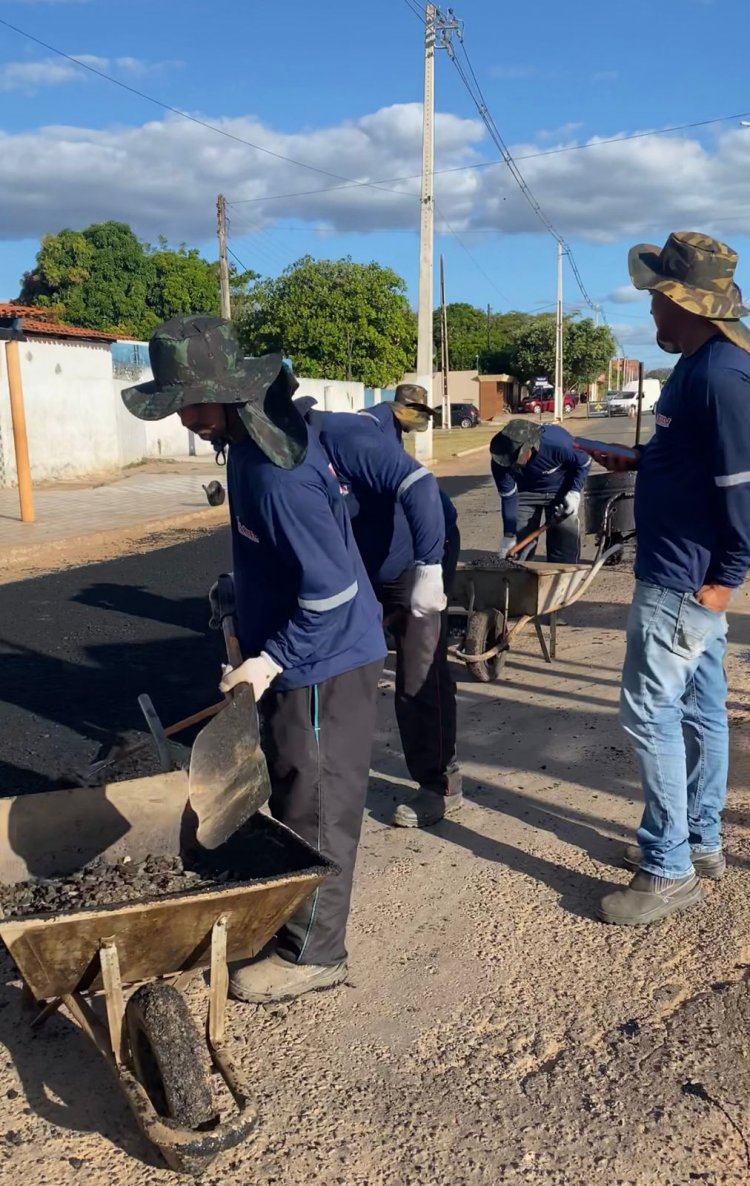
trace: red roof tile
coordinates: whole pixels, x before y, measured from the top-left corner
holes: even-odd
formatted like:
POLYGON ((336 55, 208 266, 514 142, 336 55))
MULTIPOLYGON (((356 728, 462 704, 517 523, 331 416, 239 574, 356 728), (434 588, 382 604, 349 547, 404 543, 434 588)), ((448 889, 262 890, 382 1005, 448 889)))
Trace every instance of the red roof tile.
POLYGON ((67 325, 54 319, 49 310, 43 308, 15 305, 8 303, 0 303, 0 319, 20 318, 23 332, 28 335, 35 335, 49 337, 82 339, 112 342, 117 340, 117 335, 86 328, 67 325))

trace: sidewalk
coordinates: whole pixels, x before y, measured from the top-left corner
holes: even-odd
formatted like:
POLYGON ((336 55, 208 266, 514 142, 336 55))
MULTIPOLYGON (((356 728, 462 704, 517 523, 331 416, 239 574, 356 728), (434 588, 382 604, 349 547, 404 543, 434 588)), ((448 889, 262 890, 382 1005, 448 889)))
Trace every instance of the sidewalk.
POLYGON ((94 550, 90 559, 104 558, 101 552, 109 551, 126 537, 139 537, 154 531, 184 527, 207 528, 226 521, 226 505, 214 509, 208 505, 202 486, 215 478, 227 484, 221 471, 210 461, 179 463, 166 469, 163 465, 145 466, 88 486, 77 483, 51 485, 34 491, 36 522, 28 525, 20 521, 17 489, 0 489, 0 554, 3 558, 3 572, 0 580, 13 580, 32 571, 48 571, 67 564, 66 552, 76 550, 80 562, 88 560, 87 550, 94 550))

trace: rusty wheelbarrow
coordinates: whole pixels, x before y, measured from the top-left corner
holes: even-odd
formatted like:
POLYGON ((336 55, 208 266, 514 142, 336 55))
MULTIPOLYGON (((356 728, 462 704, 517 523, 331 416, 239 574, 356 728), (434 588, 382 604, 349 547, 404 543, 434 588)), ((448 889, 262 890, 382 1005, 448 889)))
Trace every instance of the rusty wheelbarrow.
MULTIPOLYGON (((254 1128, 258 1110, 225 1044, 225 1011, 228 988, 228 961, 249 958, 258 953, 282 924, 335 867, 288 829, 265 815, 256 815, 242 828, 242 846, 232 845, 230 869, 236 879, 222 884, 221 876, 199 888, 121 904, 76 907, 67 912, 0 918, 0 934, 22 978, 30 1023, 37 1028, 63 1006, 109 1064, 146 1138, 156 1145, 170 1168, 197 1175, 220 1153, 239 1144, 254 1128), (206 1038, 194 1024, 181 991, 195 972, 211 969, 206 1038), (227 1116, 216 1107, 210 1081, 215 1074, 222 1078, 234 1103, 227 1116), (103 999, 105 1021, 94 1006, 103 999), (248 853, 246 866, 240 865, 241 853, 248 853)), ((99 856, 110 862, 180 853, 186 830, 187 774, 181 771, 95 788, 77 788, 0 800, 0 881, 7 886, 34 877, 65 878, 99 856)))

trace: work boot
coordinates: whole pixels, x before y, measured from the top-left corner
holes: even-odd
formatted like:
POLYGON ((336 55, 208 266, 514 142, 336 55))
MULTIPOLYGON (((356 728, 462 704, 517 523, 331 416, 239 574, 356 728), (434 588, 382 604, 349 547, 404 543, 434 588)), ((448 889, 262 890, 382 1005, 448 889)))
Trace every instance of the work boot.
POLYGON ((284 960, 275 952, 265 958, 235 965, 231 968, 229 994, 232 998, 246 1003, 261 1004, 291 999, 309 992, 332 987, 342 982, 347 976, 347 963, 343 962, 329 966, 299 964, 284 960))
POLYGON ((598 910, 599 917, 607 923, 624 926, 642 926, 658 921, 670 915, 698 904, 704 896, 694 871, 684 878, 673 880, 638 871, 628 887, 607 895, 601 900, 598 910))
MULTIPOLYGON (((692 864, 697 875, 706 879, 717 880, 721 879, 726 870, 726 858, 720 849, 718 852, 704 853, 695 851, 691 853, 692 864)), ((623 857, 623 865, 627 868, 638 871, 643 859, 642 851, 639 845, 635 844, 625 846, 623 857)))
POLYGON ((435 824, 445 818, 450 818, 458 812, 464 803, 463 795, 460 790, 450 794, 443 794, 421 788, 409 802, 399 804, 391 821, 393 826, 415 828, 424 828, 435 824))

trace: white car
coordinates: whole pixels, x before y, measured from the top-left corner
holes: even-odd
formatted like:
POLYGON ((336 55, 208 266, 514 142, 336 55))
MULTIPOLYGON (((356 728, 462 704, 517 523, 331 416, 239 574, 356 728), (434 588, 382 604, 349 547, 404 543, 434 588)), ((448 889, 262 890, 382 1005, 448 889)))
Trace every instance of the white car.
MULTIPOLYGON (((633 415, 637 414, 638 394, 638 383, 636 381, 628 384, 622 391, 612 391, 608 393, 607 400, 609 415, 633 415)), ((643 384, 642 412, 654 412, 661 392, 661 385, 658 379, 644 379, 643 384)))

